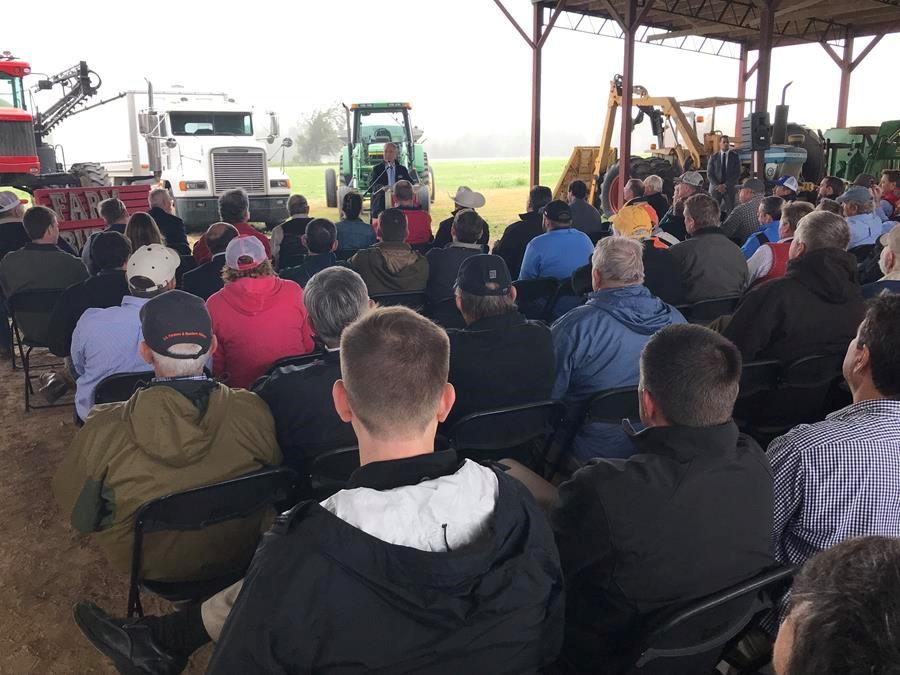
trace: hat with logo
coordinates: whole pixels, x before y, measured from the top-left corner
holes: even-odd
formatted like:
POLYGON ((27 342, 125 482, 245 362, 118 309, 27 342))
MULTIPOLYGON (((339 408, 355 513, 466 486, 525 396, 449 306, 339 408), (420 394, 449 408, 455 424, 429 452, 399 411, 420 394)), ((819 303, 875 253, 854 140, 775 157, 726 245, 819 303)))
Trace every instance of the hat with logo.
POLYGON ((485 254, 478 254, 465 259, 459 269, 456 282, 456 287, 469 294, 479 296, 499 296, 509 294, 512 282, 505 260, 500 256, 485 254))
POLYGON ((201 298, 180 290, 171 290, 152 298, 141 307, 140 314, 143 340, 155 353, 178 359, 193 359, 208 352, 212 343, 213 334, 210 316, 204 302, 201 298), (171 347, 179 344, 192 344, 200 346, 200 350, 194 353, 186 354, 171 351, 171 347))
POLYGON ((569 206, 565 201, 556 199, 551 201, 544 207, 543 212, 548 219, 554 222, 565 224, 570 224, 572 221, 572 214, 569 206))
POLYGON ((845 192, 835 199, 838 203, 852 202, 864 204, 873 202, 872 195, 868 188, 854 185, 848 188, 845 192))
POLYGON ((739 189, 748 189, 755 193, 764 193, 766 188, 765 183, 763 180, 756 178, 748 178, 740 185, 739 189))
POLYGON ((696 187, 702 187, 703 183, 702 175, 696 171, 687 171, 675 179, 674 183, 684 183, 696 187))
POLYGON ((260 240, 254 236, 243 236, 232 240, 228 244, 225 252, 226 264, 228 268, 240 271, 251 269, 256 267, 267 259, 266 252, 264 246, 260 240))
POLYGON ((175 278, 175 273, 181 262, 178 253, 160 244, 151 244, 138 248, 128 259, 126 272, 129 285, 143 292, 150 292, 161 289, 175 278), (135 283, 139 278, 139 282, 135 283))
POLYGON ((783 176, 776 181, 776 185, 785 187, 791 190, 795 193, 799 191, 799 185, 797 179, 793 176, 783 176))

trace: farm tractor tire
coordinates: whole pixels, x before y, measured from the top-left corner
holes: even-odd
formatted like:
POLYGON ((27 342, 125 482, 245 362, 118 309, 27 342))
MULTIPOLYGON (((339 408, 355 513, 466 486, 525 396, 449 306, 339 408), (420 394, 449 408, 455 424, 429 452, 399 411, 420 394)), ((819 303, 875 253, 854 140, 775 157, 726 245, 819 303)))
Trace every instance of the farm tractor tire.
POLYGON ((334 169, 328 168, 325 173, 325 183, 326 203, 328 208, 338 208, 337 187, 337 177, 334 169))
POLYGON ((87 162, 72 164, 69 170, 70 174, 80 181, 82 187, 110 186, 112 183, 107 170, 104 166, 98 163, 87 162))
MULTIPOLYGON (((663 193, 671 198, 674 192, 674 180, 678 174, 677 168, 667 160, 661 157, 642 158, 633 156, 630 161, 630 177, 642 180, 648 176, 656 174, 663 179, 663 193)), ((608 168, 603 177, 600 194, 601 211, 608 217, 617 212, 621 205, 619 201, 619 163, 617 162, 608 168)))

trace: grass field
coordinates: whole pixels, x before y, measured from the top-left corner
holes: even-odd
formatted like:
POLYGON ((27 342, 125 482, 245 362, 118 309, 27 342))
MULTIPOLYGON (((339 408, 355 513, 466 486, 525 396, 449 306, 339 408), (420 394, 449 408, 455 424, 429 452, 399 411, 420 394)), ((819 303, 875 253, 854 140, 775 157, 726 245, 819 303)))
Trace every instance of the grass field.
MULTIPOLYGON (((517 219, 517 215, 525 210, 528 191, 528 159, 466 159, 462 160, 432 160, 437 188, 436 201, 431 206, 434 222, 441 220, 450 215, 453 205, 448 193, 455 193, 457 186, 464 185, 484 194, 487 205, 478 211, 490 225, 492 241, 499 237, 506 225, 517 219)), ((337 209, 328 209, 325 204, 324 172, 330 165, 292 166, 284 169, 291 179, 293 192, 303 194, 309 200, 312 214, 334 219, 338 218, 337 209)), ((541 163, 542 184, 554 188, 566 161, 562 158, 544 158, 541 163)))

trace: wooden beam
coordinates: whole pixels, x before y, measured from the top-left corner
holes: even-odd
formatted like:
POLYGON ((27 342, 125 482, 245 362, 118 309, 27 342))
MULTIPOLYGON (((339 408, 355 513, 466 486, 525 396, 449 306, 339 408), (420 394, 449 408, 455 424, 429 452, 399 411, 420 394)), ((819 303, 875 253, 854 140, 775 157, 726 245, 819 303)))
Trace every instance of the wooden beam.
POLYGON ((863 50, 856 59, 853 60, 849 65, 851 71, 853 71, 882 39, 886 34, 882 33, 877 34, 863 50))
POLYGON ((639 9, 635 18, 633 27, 637 28, 646 17, 649 10, 654 6, 655 0, 646 0, 643 8, 639 9))
POLYGON ((830 45, 824 42, 819 43, 841 70, 843 71, 849 64, 845 64, 844 60, 840 57, 838 55, 830 45))
POLYGON ((621 16, 609 0, 601 0, 601 4, 605 7, 608 13, 624 32, 629 32, 629 27, 621 16))
POLYGON ((550 20, 545 28, 541 37, 537 44, 538 49, 542 48, 554 26, 561 12, 566 6, 568 0, 558 0, 555 8, 551 16, 550 20))
POLYGON ((532 49, 536 48, 535 43, 531 40, 518 23, 505 7, 501 0, 494 0, 495 4, 499 7, 502 12, 526 42, 532 49))
POLYGON ((758 67, 759 63, 759 59, 757 57, 757 59, 753 64, 753 65, 748 68, 746 72, 746 79, 749 79, 756 71, 758 67))

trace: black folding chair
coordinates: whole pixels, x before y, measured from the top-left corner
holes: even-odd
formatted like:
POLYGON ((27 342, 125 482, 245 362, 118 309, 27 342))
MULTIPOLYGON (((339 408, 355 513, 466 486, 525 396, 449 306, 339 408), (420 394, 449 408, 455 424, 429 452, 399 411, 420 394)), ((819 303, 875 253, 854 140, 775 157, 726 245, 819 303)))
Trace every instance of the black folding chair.
POLYGON ((427 253, 434 248, 434 244, 431 242, 427 242, 429 243, 413 244, 410 245, 412 250, 419 252, 423 256, 427 254, 427 253))
POLYGON ((679 306, 686 319, 692 323, 708 323, 713 321, 724 315, 732 314, 742 296, 729 296, 727 297, 718 298, 701 301, 685 306, 679 306))
POLYGON ((750 579, 660 616, 650 624, 639 643, 636 657, 627 671, 630 675, 695 675, 699 673, 711 673, 719 662, 727 644, 742 633, 759 615, 772 609, 788 586, 796 571, 794 567, 777 567, 763 572, 750 579))
POLYGON ((176 270, 176 287, 180 289, 182 286, 182 281, 184 274, 191 271, 197 267, 197 263, 194 257, 188 253, 188 254, 180 254, 180 262, 178 267, 176 270))
POLYGON ((593 395, 588 404, 582 424, 586 425, 595 423, 620 424, 625 419, 640 420, 639 396, 637 387, 622 387, 601 391, 593 395))
POLYGON ((525 464, 532 465, 530 451, 535 443, 546 443, 555 431, 562 419, 566 407, 561 402, 550 400, 541 401, 479 412, 468 415, 456 422, 446 434, 450 447, 456 450, 460 456, 478 461, 497 460, 511 456, 525 464))
POLYGON ((357 253, 359 249, 340 249, 335 252, 335 256, 338 261, 346 261, 353 257, 357 253))
POLYGON ((345 488, 350 476, 360 465, 359 449, 355 446, 327 451, 315 457, 310 466, 310 482, 315 499, 322 500, 345 488))
POLYGON ((456 305, 456 301, 455 297, 450 297, 435 303, 429 303, 424 312, 427 317, 442 327, 451 329, 464 328, 466 325, 462 315, 456 305))
POLYGON ((747 399, 757 394, 770 392, 776 389, 779 383, 783 365, 777 360, 746 361, 743 365, 740 380, 738 400, 747 399))
POLYGON ((149 382, 154 376, 154 371, 142 371, 138 372, 115 374, 107 377, 100 381, 94 391, 94 404, 100 404, 127 401, 141 385, 149 382))
POLYGON ((513 285, 516 289, 516 303, 520 312, 529 319, 542 321, 548 312, 548 308, 553 301, 560 282, 554 278, 537 278, 531 279, 514 281, 513 285))
POLYGON ((194 488, 155 499, 143 505, 135 514, 134 535, 127 614, 128 618, 144 615, 139 595, 142 589, 177 604, 190 604, 200 602, 241 579, 246 570, 242 569, 227 575, 209 579, 178 581, 158 581, 145 578, 142 573, 144 535, 167 531, 183 532, 200 530, 220 523, 249 517, 268 507, 289 508, 296 492, 297 474, 287 467, 272 467, 210 485, 194 488))
POLYGON ((48 328, 50 316, 64 289, 20 291, 9 298, 7 302, 12 322, 12 331, 15 344, 13 348, 18 351, 24 374, 25 410, 68 406, 70 402, 41 405, 33 405, 30 400, 35 391, 32 382, 38 378, 32 371, 37 370, 51 370, 65 366, 62 362, 56 361, 32 364, 32 356, 34 349, 50 349, 44 334, 48 328))
POLYGON ((583 304, 584 298, 574 289, 573 279, 565 279, 559 282, 556 290, 547 306, 545 313, 542 319, 547 322, 551 322, 557 318, 556 314, 559 303, 567 298, 578 298, 578 304, 583 304))
POLYGON ((417 312, 421 311, 427 303, 427 296, 424 292, 418 291, 416 292, 390 293, 370 294, 370 299, 382 306, 405 306, 417 312))

